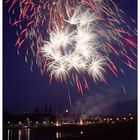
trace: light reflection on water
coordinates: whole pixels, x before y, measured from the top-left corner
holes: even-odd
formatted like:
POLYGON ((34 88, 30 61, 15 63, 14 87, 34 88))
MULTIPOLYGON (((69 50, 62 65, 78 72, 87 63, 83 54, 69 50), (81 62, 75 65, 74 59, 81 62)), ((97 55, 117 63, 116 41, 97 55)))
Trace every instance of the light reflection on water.
POLYGON ((18 140, 21 140, 21 129, 19 129, 18 132, 18 140))
POLYGON ((61 138, 61 132, 56 132, 56 139, 61 138))
POLYGON ((5 135, 4 140, 56 140, 60 138, 67 138, 80 136, 84 134, 84 131, 83 130, 79 131, 62 132, 58 131, 54 132, 55 131, 50 132, 46 131, 38 131, 38 129, 34 128, 21 128, 19 129, 8 129, 4 132, 6 132, 5 135))
MULTIPOLYGON (((30 128, 26 128, 24 129, 17 129, 19 130, 15 129, 17 130, 12 129, 8 129, 7 132, 7 137, 3 139, 6 140, 35 140, 36 139, 30 128), (32 136, 31 134, 32 132, 32 136)), ((62 137, 62 133, 60 132, 54 132, 56 133, 48 134, 47 135, 47 140, 52 139, 50 140, 54 140, 62 137)), ((44 135, 43 140, 46 140, 46 138, 44 135)), ((38 138, 39 140, 41 139, 39 138, 38 138)))
POLYGON ((24 140, 30 140, 30 128, 26 128, 24 129, 19 129, 18 132, 18 140, 22 140, 24 137, 24 140))
POLYGON ((8 134, 7 139, 8 140, 10 140, 10 130, 8 128, 8 131, 7 136, 8 134))
POLYGON ((12 129, 10 134, 11 140, 12 140, 12 134, 13 132, 12 129))
POLYGON ((7 140, 12 140, 12 131, 13 130, 9 129, 7 131, 7 140))
POLYGON ((28 129, 20 129, 16 130, 8 129, 7 132, 7 138, 3 139, 6 140, 31 140, 30 137, 30 128, 26 128, 28 129), (14 136, 13 134, 14 132, 14 136))
POLYGON ((27 131, 28 136, 28 140, 30 140, 30 129, 28 127, 28 133, 27 131))

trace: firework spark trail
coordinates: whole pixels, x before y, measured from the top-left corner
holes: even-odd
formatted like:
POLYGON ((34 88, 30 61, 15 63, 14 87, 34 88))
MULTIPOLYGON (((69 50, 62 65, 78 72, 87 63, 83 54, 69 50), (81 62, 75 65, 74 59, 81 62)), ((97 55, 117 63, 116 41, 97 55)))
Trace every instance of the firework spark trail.
POLYGON ((123 84, 121 85, 122 87, 122 89, 125 95, 127 94, 126 90, 123 84))
POLYGON ((123 13, 112 0, 68 0, 70 1, 64 0, 19 0, 5 0, 5 3, 10 5, 8 11, 12 13, 9 21, 14 28, 15 25, 17 29, 16 33, 18 37, 15 43, 18 49, 22 46, 27 39, 30 45, 26 49, 25 61, 28 62, 31 56, 32 61, 30 65, 31 71, 33 64, 33 59, 36 58, 35 62, 41 68, 41 73, 48 72, 50 76, 50 84, 54 78, 62 83, 65 82, 66 84, 73 83, 77 86, 78 91, 83 95, 83 87, 89 90, 89 84, 86 75, 92 78, 96 84, 98 80, 107 84, 105 77, 108 68, 117 78, 120 72, 124 73, 120 67, 116 65, 116 63, 113 58, 117 59, 119 62, 124 64, 130 68, 135 70, 136 64, 135 60, 136 54, 137 45, 133 38, 134 34, 131 27, 128 25, 123 17, 123 13), (19 6, 19 11, 14 7, 19 6), (15 14, 16 12, 20 15, 15 14), (82 82, 82 77, 84 77, 82 82))
POLYGON ((68 97, 70 105, 71 107, 72 103, 71 96, 69 90, 66 92, 68 93, 68 97))

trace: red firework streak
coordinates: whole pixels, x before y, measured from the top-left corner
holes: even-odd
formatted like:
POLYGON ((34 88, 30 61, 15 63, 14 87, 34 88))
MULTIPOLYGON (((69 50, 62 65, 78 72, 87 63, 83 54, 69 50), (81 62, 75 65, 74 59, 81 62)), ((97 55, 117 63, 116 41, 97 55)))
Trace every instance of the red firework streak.
MULTIPOLYGON (((97 42, 103 42, 99 45, 105 46, 100 50, 107 56, 111 53, 117 57, 119 61, 123 63, 130 68, 136 70, 136 64, 133 53, 137 48, 137 44, 135 42, 132 38, 133 35, 129 29, 130 28, 128 25, 128 29, 124 29, 122 25, 127 24, 120 15, 122 13, 112 0, 107 0, 103 1, 99 0, 40 0, 5 0, 5 4, 9 4, 8 13, 14 13, 16 12, 15 16, 11 16, 10 18, 12 21, 11 25, 17 27, 17 31, 18 37, 15 43, 15 45, 18 49, 24 45, 25 40, 29 40, 29 47, 34 57, 38 60, 38 57, 42 56, 40 51, 39 53, 39 48, 43 46, 44 42, 53 30, 56 26, 60 31, 66 26, 66 22, 67 18, 73 16, 76 6, 83 6, 90 9, 89 11, 95 13, 96 25, 93 32, 98 35, 97 42), (19 5, 18 18, 16 8, 19 5), (110 51, 103 51, 104 48, 110 51), (129 50, 131 50, 132 54, 129 53, 129 50), (112 7, 110 6, 112 3, 112 7)), ((76 76, 73 81, 77 87, 79 93, 83 94, 83 88, 82 83, 84 83, 85 88, 89 91, 90 87, 84 75, 82 75, 84 82, 80 82, 79 78, 76 76)), ((106 67, 118 78, 118 70, 116 65, 114 61, 109 58, 105 64, 106 67)), ((41 63, 37 64, 41 67, 41 71, 44 73, 46 70, 50 60, 47 60, 47 58, 43 58, 41 63)), ((60 73, 59 78, 61 84, 64 79, 62 73, 60 73)), ((53 76, 52 72, 50 72, 50 80, 49 85, 52 82, 53 76)), ((107 83, 105 78, 99 78, 101 82, 107 83)), ((96 81, 93 77, 93 79, 96 84, 96 81)))

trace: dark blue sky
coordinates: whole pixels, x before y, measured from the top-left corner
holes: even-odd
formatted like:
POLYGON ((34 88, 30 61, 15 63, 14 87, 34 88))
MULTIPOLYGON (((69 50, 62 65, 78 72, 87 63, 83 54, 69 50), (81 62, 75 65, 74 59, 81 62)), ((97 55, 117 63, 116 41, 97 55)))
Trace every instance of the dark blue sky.
MULTIPOLYGON (((28 64, 26 64, 24 60, 24 56, 21 49, 21 56, 17 56, 17 51, 14 44, 15 44, 16 36, 15 29, 11 27, 8 22, 9 20, 9 15, 7 12, 7 6, 4 6, 3 9, 3 39, 3 69, 4 73, 3 78, 3 91, 4 111, 8 111, 15 114, 21 113, 25 111, 33 112, 35 106, 39 106, 41 111, 43 111, 47 103, 48 107, 50 104, 53 106, 54 110, 58 109, 62 111, 63 110, 69 107, 69 103, 66 86, 55 81, 54 80, 50 86, 49 84, 49 80, 47 75, 41 76, 38 68, 34 66, 34 72, 32 73, 28 64)), ((123 114, 130 112, 136 112, 136 97, 137 89, 136 85, 137 79, 137 72, 129 69, 126 66, 125 70, 125 74, 117 78, 112 75, 108 74, 107 75, 108 86, 100 83, 96 85, 92 84, 91 91, 85 92, 84 97, 80 95, 75 88, 69 86, 70 93, 71 95, 72 101, 74 108, 78 102, 85 104, 85 106, 89 99, 91 103, 90 105, 92 109, 94 105, 95 107, 95 102, 100 105, 96 105, 97 108, 102 109, 100 106, 108 103, 106 110, 106 112, 117 114, 118 113, 123 114), (121 83, 125 86, 127 94, 125 95, 121 87, 121 83), (113 108, 109 107, 113 104, 113 108), (99 102, 99 98, 101 99, 99 102)), ((136 13, 137 13, 136 9, 137 3, 136 5, 136 0, 119 0, 115 2, 128 16, 133 17, 136 21, 136 13)), ((101 110, 100 114, 104 114, 105 112, 101 110)))

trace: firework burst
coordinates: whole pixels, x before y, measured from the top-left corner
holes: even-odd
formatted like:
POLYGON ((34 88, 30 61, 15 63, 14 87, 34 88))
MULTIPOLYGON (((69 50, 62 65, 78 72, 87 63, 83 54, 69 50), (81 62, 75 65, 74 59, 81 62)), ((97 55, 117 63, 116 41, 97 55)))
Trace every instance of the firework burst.
POLYGON ((126 65, 131 69, 135 69, 136 65, 135 60, 136 44, 133 40, 133 36, 136 35, 135 30, 132 30, 122 17, 123 12, 118 8, 112 0, 71 0, 67 1, 57 0, 49 1, 51 0, 18 0, 5 0, 5 3, 8 3, 10 5, 8 11, 14 15, 15 11, 19 13, 18 17, 14 16, 10 18, 10 22, 13 26, 17 26, 17 34, 18 38, 15 44, 19 49, 23 45, 26 39, 29 41, 29 46, 27 49, 25 59, 27 63, 29 58, 31 58, 31 68, 35 57, 35 61, 40 68, 42 73, 46 72, 49 73, 50 79, 50 84, 53 78, 62 82, 64 81, 67 84, 72 83, 76 85, 79 92, 83 94, 83 87, 89 89, 89 85, 85 75, 91 76, 96 84, 97 81, 106 82, 105 75, 108 68, 114 75, 118 76, 119 71, 123 71, 121 67, 117 65, 112 58, 116 58, 120 62, 126 65), (15 5, 18 5, 20 11, 16 11, 15 5), (80 81, 82 77, 83 81, 80 81))

